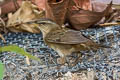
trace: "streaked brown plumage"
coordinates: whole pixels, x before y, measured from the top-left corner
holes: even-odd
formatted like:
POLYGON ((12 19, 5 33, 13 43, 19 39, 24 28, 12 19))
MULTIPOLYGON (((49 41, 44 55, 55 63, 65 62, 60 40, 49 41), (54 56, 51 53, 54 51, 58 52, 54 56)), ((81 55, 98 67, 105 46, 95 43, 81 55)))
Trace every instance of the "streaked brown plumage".
POLYGON ((39 28, 41 31, 43 35, 44 42, 51 48, 55 50, 59 55, 61 58, 63 64, 65 61, 66 56, 72 54, 70 53, 77 52, 87 50, 98 50, 96 49, 106 47, 101 45, 100 45, 87 38, 83 36, 82 36, 80 31, 77 31, 69 29, 63 28, 62 30, 59 26, 59 25, 54 22, 50 20, 44 19, 40 19, 42 20, 38 20, 34 22, 39 24, 39 28))

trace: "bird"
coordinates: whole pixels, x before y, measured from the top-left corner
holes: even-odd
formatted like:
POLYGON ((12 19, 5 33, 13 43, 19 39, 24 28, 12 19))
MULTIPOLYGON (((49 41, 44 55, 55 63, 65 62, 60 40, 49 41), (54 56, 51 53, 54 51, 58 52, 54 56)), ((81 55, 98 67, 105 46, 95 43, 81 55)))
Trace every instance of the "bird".
POLYGON ((43 35, 43 39, 44 41, 48 46, 49 47, 56 51, 60 57, 58 60, 59 60, 60 64, 65 64, 66 62, 66 56, 70 55, 75 52, 78 52, 88 50, 96 50, 100 48, 108 48, 108 47, 103 45, 97 44, 98 43, 91 41, 93 40, 86 38, 88 37, 83 36, 80 31, 77 31, 72 29, 66 28, 62 28, 61 30, 61 28, 58 24, 53 21, 49 19, 38 19, 40 20, 36 20, 32 21, 35 22, 35 23, 40 25, 38 26, 41 31, 43 35))

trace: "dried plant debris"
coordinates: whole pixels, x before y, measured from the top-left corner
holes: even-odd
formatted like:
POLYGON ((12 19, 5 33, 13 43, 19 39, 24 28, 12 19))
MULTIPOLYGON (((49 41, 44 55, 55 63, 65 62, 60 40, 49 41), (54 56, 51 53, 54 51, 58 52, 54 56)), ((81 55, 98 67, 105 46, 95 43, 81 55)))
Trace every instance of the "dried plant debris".
POLYGON ((0 38, 2 39, 5 44, 6 42, 2 34, 1 33, 2 32, 6 33, 7 31, 6 30, 4 21, 0 18, 0 38))
POLYGON ((23 1, 21 6, 9 19, 7 23, 7 27, 10 31, 15 32, 27 32, 36 33, 40 33, 40 29, 39 31, 38 26, 36 23, 30 24, 21 24, 27 22, 34 19, 38 19, 44 17, 45 13, 44 15, 44 11, 39 11, 37 7, 30 2, 28 1, 23 1))
POLYGON ((4 32, 7 33, 7 31, 5 25, 6 25, 3 19, 1 17, 0 20, 0 32, 4 32))
POLYGON ((95 72, 92 70, 88 71, 86 70, 82 70, 79 72, 73 73, 69 71, 65 74, 64 73, 63 77, 61 77, 55 80, 95 80, 95 72))
POLYGON ((90 0, 73 0, 75 3, 76 4, 72 7, 75 8, 77 10, 81 8, 85 10, 92 10, 92 5, 90 0))
POLYGON ((2 39, 5 44, 6 42, 6 41, 4 37, 3 38, 2 34, 0 34, 0 38, 2 39))
POLYGON ((72 5, 72 0, 71 3, 69 6, 69 10, 67 14, 67 20, 73 29, 79 30, 84 29, 86 29, 90 27, 94 27, 92 26, 94 25, 101 21, 104 17, 109 15, 111 12, 111 8, 112 10, 111 5, 112 7, 112 2, 108 5, 104 11, 100 12, 95 12, 87 10, 84 10, 82 9, 78 11, 79 10, 71 10, 71 8, 70 8, 72 5))
POLYGON ((118 4, 113 4, 112 7, 116 9, 119 9, 120 11, 120 5, 118 4))
MULTIPOLYGON (((1 32, 7 33, 7 29, 5 27, 5 23, 3 19, 1 17, 0 20, 0 37, 4 42, 5 43, 6 42, 4 38, 1 33, 3 33, 1 32)), ((1 13, 1 7, 0 9, 0 15, 1 13)))
POLYGON ((61 26, 63 25, 61 24, 64 24, 66 14, 69 1, 70 0, 46 0, 46 6, 45 4, 46 8, 46 17, 55 21, 55 22, 61 26))
MULTIPOLYGON (((6 36, 4 33, 3 37, 4 36, 3 40, 0 39, 0 45, 2 46, 10 44, 15 44, 20 46, 21 47, 22 47, 35 56, 39 58, 40 58, 43 63, 43 65, 40 64, 40 62, 32 60, 31 62, 31 59, 29 64, 29 60, 23 56, 17 55, 19 54, 14 54, 10 52, 4 52, 4 53, 0 55, 0 59, 5 65, 5 69, 6 69, 3 80, 120 80, 120 66, 119 62, 120 60, 119 49, 116 51, 111 50, 113 49, 102 51, 104 50, 99 50, 95 53, 94 54, 91 50, 91 53, 87 52, 82 56, 82 61, 79 61, 78 64, 71 68, 71 67, 64 65, 59 69, 58 68, 59 63, 58 65, 57 59, 59 58, 58 54, 51 49, 46 46, 43 41, 41 34, 20 33, 19 33, 8 33, 6 36), (7 44, 3 44, 3 41, 5 37, 6 43, 7 44), (28 64, 25 63, 26 59, 28 64), (59 73, 61 77, 57 77, 59 76, 59 73)), ((7 25, 7 27, 10 31, 15 32, 24 32, 39 33, 38 24, 34 23, 33 24, 29 24, 26 22, 30 22, 32 20, 44 17, 44 12, 42 11, 38 11, 36 7, 34 7, 34 5, 27 1, 23 2, 23 3, 21 7, 12 15, 10 13, 9 19, 7 25)), ((110 34, 110 38, 113 43, 112 45, 115 46, 117 42, 116 41, 114 35, 111 37, 111 33, 112 34, 118 34, 118 36, 115 36, 118 37, 120 37, 119 32, 120 29, 114 32, 112 27, 110 27, 108 31, 105 28, 104 30, 102 29, 103 32, 97 31, 94 34, 95 30, 89 32, 93 34, 85 33, 88 35, 92 35, 91 37, 97 42, 96 38, 99 36, 101 39, 103 43, 108 43, 104 40, 106 40, 104 36, 106 35, 108 40, 110 34), (104 32, 105 29, 108 32, 104 32)), ((118 45, 120 44, 120 38, 119 38, 118 42, 117 46, 118 45)), ((77 58, 74 56, 72 56, 72 58, 77 58)), ((52 0, 56 2, 58 0, 52 0)), ((4 22, 2 22, 2 25, 4 25, 4 22)), ((88 14, 90 13, 85 12, 88 14)), ((1 29, 4 30, 4 28, 1 29)), ((110 42, 109 39, 108 42, 110 42)), ((72 62, 74 62, 73 59, 72 62)))

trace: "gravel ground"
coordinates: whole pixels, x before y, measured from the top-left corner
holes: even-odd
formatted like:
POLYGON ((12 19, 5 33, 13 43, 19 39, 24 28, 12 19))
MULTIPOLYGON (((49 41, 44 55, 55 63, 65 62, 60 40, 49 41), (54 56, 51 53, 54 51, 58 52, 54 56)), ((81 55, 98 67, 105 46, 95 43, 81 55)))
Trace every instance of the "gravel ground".
MULTIPOLYGON (((58 64, 55 60, 59 57, 56 52, 55 52, 51 49, 48 48, 44 43, 42 39, 41 34, 20 33, 19 33, 9 33, 5 35, 4 36, 7 41, 7 44, 3 44, 3 42, 4 41, 0 40, 0 45, 4 46, 5 45, 10 44, 14 44, 18 45, 23 48, 27 51, 31 53, 33 55, 40 58, 42 60, 43 64, 41 65, 38 61, 30 60, 31 65, 27 65, 26 61, 24 56, 19 55, 15 53, 7 52, 0 54, 0 59, 5 65, 5 69, 6 69, 3 80, 120 80, 120 51, 119 47, 115 50, 110 49, 98 50, 96 53, 91 51, 92 52, 88 53, 86 52, 84 57, 83 55, 82 63, 80 60, 77 65, 73 67, 69 67, 66 65, 60 66, 62 67, 58 69, 58 64), (90 55, 88 56, 86 56, 88 54, 90 55), (103 52, 105 53, 102 53, 103 52)), ((102 43, 107 43, 114 46, 117 45, 115 44, 119 45, 119 39, 120 35, 118 32, 118 35, 113 37, 112 36, 112 40, 110 40, 111 38, 107 40, 106 41, 106 37, 102 37, 103 41, 99 42, 102 43), (118 39, 118 41, 116 41, 115 37, 119 38, 118 39)), ((93 32, 91 35, 90 33, 85 33, 86 37, 88 34, 95 42, 97 39, 98 43, 99 43, 97 34, 93 32), (92 34, 95 34, 95 36, 93 35, 92 34), (92 35, 92 38, 91 36, 92 35)), ((107 3, 108 3, 109 0, 98 0, 96 1, 101 1, 107 3)), ((112 0, 116 2, 116 1, 120 1, 118 0, 112 0)), ((104 36, 106 36, 105 34, 104 36)), ((0 0, 1 1, 3 0, 0 0)))
MULTIPOLYGON (((0 40, 0 45, 5 46, 3 45, 14 44, 19 45, 19 46, 24 48, 27 52, 29 52, 33 55, 40 58, 43 63, 44 64, 40 64, 40 62, 32 60, 30 60, 31 65, 27 65, 25 57, 17 54, 16 53, 6 52, 0 54, 0 59, 5 65, 6 70, 5 72, 4 79, 2 80, 120 80, 120 53, 119 48, 113 49, 105 49, 99 50, 96 52, 91 51, 89 52, 85 52, 83 56, 82 55, 82 60, 79 61, 78 64, 73 67, 69 66, 66 64, 58 68, 59 64, 56 61, 57 57, 58 59, 59 57, 56 52, 49 48, 45 45, 42 39, 42 35, 40 34, 21 33, 9 33, 5 35, 4 36, 7 42, 7 44, 3 44, 3 42, 4 41, 0 40)), ((111 44, 110 45, 119 45, 119 36, 118 30, 114 31, 111 32, 114 32, 114 33, 110 33, 112 34, 116 33, 118 41, 116 43, 114 37, 116 36, 112 37, 113 40, 109 40, 107 41, 111 44)), ((95 41, 93 38, 94 36, 99 34, 98 31, 96 35, 94 32, 96 32, 96 31, 92 31, 92 34, 89 33, 91 33, 91 29, 86 32, 89 34, 83 33, 83 34, 87 36, 87 35, 92 35, 92 36, 92 39, 95 41), (93 35, 93 32, 95 35, 93 35)), ((76 58, 75 54, 71 56, 73 57, 68 57, 68 58, 70 62, 73 60, 70 60, 76 58)), ((100 41, 103 43, 107 43, 105 38, 102 39, 104 40, 100 41)), ((108 37, 111 34, 108 35, 107 33, 107 39, 112 39, 108 37)), ((110 29, 109 31, 108 29, 109 33, 112 31, 110 29)), ((104 35, 105 36, 104 32, 102 32, 104 35)), ((102 30, 103 31, 106 29, 102 30)))

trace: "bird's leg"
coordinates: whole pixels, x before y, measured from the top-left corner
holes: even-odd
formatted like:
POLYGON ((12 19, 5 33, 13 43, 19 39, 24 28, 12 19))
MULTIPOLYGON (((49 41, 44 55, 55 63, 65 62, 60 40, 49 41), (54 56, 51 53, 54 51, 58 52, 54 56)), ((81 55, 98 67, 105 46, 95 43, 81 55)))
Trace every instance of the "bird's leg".
POLYGON ((71 65, 74 66, 78 63, 79 59, 81 63, 82 59, 82 53, 79 52, 78 54, 77 52, 78 56, 75 60, 75 62, 71 65))
POLYGON ((65 64, 66 62, 66 58, 65 57, 61 57, 57 59, 57 62, 60 64, 65 64))
POLYGON ((65 57, 61 57, 57 59, 57 63, 61 64, 57 66, 58 71, 59 70, 63 64, 64 65, 66 62, 66 58, 65 57))
POLYGON ((75 61, 75 66, 77 64, 80 59, 80 63, 81 62, 82 56, 81 52, 79 55, 78 53, 78 56, 76 60, 75 61))

